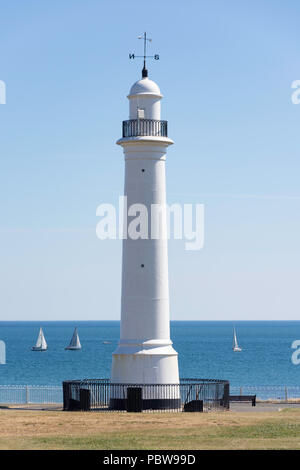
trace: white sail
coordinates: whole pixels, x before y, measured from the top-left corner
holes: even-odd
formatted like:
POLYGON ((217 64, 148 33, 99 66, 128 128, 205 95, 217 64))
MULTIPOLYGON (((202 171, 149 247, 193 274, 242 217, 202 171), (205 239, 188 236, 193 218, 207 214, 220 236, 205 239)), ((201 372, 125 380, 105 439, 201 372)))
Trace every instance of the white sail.
POLYGON ((234 327, 233 347, 233 350, 235 351, 239 351, 243 350, 239 347, 237 340, 236 331, 234 327))
POLYGON ((41 326, 39 333, 36 344, 32 349, 32 350, 37 351, 43 351, 47 350, 47 342, 46 342, 42 328, 41 326))
POLYGON ((236 331, 234 327, 234 334, 233 347, 237 347, 238 345, 236 334, 236 331))
POLYGON ((81 349, 81 345, 78 334, 77 329, 76 327, 75 329, 72 338, 69 345, 64 349, 73 350, 77 350, 81 349))

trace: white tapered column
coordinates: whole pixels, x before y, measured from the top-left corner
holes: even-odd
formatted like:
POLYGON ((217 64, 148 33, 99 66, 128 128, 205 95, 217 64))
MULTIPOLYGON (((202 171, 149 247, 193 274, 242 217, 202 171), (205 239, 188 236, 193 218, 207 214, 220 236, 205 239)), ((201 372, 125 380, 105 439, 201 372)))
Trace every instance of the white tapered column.
POLYGON ((179 384, 177 352, 173 349, 170 334, 168 268, 166 215, 162 210, 159 229, 151 219, 151 210, 154 204, 163 209, 166 202, 165 164, 167 147, 174 142, 163 135, 160 118, 160 100, 162 96, 157 85, 146 77, 133 85, 128 97, 130 101, 130 113, 129 134, 143 134, 122 137, 117 143, 123 147, 125 159, 125 185, 124 192, 127 199, 127 207, 135 216, 127 218, 127 238, 123 239, 121 325, 120 342, 113 356, 111 382, 116 383, 157 384, 179 384), (148 216, 148 238, 131 239, 130 224, 140 213, 137 205, 141 204, 147 208, 148 216))

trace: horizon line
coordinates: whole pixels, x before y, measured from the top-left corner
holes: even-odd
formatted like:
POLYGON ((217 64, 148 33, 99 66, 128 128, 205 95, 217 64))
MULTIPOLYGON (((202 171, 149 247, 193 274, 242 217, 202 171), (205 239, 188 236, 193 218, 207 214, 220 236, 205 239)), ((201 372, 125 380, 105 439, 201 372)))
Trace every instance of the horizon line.
MULTIPOLYGON (((250 320, 246 319, 240 320, 235 319, 225 320, 197 320, 193 319, 185 320, 173 320, 175 319, 169 321, 172 322, 207 322, 242 322, 300 322, 300 320, 294 319, 276 319, 274 320, 270 319, 250 320)), ((80 322, 84 323, 93 322, 120 322, 120 320, 111 319, 107 320, 100 320, 0 320, 0 323, 25 322, 30 322, 41 323, 46 322, 51 323, 49 322, 57 323, 68 322, 73 323, 80 322)))

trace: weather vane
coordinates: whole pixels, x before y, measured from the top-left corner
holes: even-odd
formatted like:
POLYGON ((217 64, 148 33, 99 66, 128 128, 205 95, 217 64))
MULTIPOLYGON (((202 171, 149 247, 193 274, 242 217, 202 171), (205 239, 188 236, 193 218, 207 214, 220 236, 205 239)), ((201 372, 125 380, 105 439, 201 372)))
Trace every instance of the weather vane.
POLYGON ((131 53, 129 55, 129 59, 142 58, 143 58, 144 62, 144 64, 142 72, 142 76, 143 78, 148 77, 148 71, 146 68, 146 58, 154 58, 155 60, 159 60, 159 56, 158 54, 152 55, 146 55, 147 49, 147 41, 152 43, 152 39, 148 38, 146 33, 145 31, 143 36, 139 36, 138 39, 143 39, 144 41, 144 55, 142 56, 136 56, 135 54, 131 53))

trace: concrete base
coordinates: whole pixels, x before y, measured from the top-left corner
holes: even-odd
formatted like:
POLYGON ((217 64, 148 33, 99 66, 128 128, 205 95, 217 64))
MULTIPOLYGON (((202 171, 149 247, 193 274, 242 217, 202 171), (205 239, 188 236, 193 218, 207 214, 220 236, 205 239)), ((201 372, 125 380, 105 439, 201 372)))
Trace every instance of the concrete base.
POLYGON ((178 409, 181 405, 178 364, 178 358, 170 340, 153 340, 141 343, 135 342, 120 342, 118 347, 113 356, 111 377, 110 408, 116 410, 126 410, 128 402, 127 397, 129 390, 132 386, 140 388, 141 392, 139 405, 142 410, 153 409, 178 409))
POLYGON ((127 384, 179 384, 178 356, 176 351, 173 349, 171 340, 152 340, 140 343, 136 342, 120 342, 117 349, 113 354, 111 376, 111 383, 127 384))

